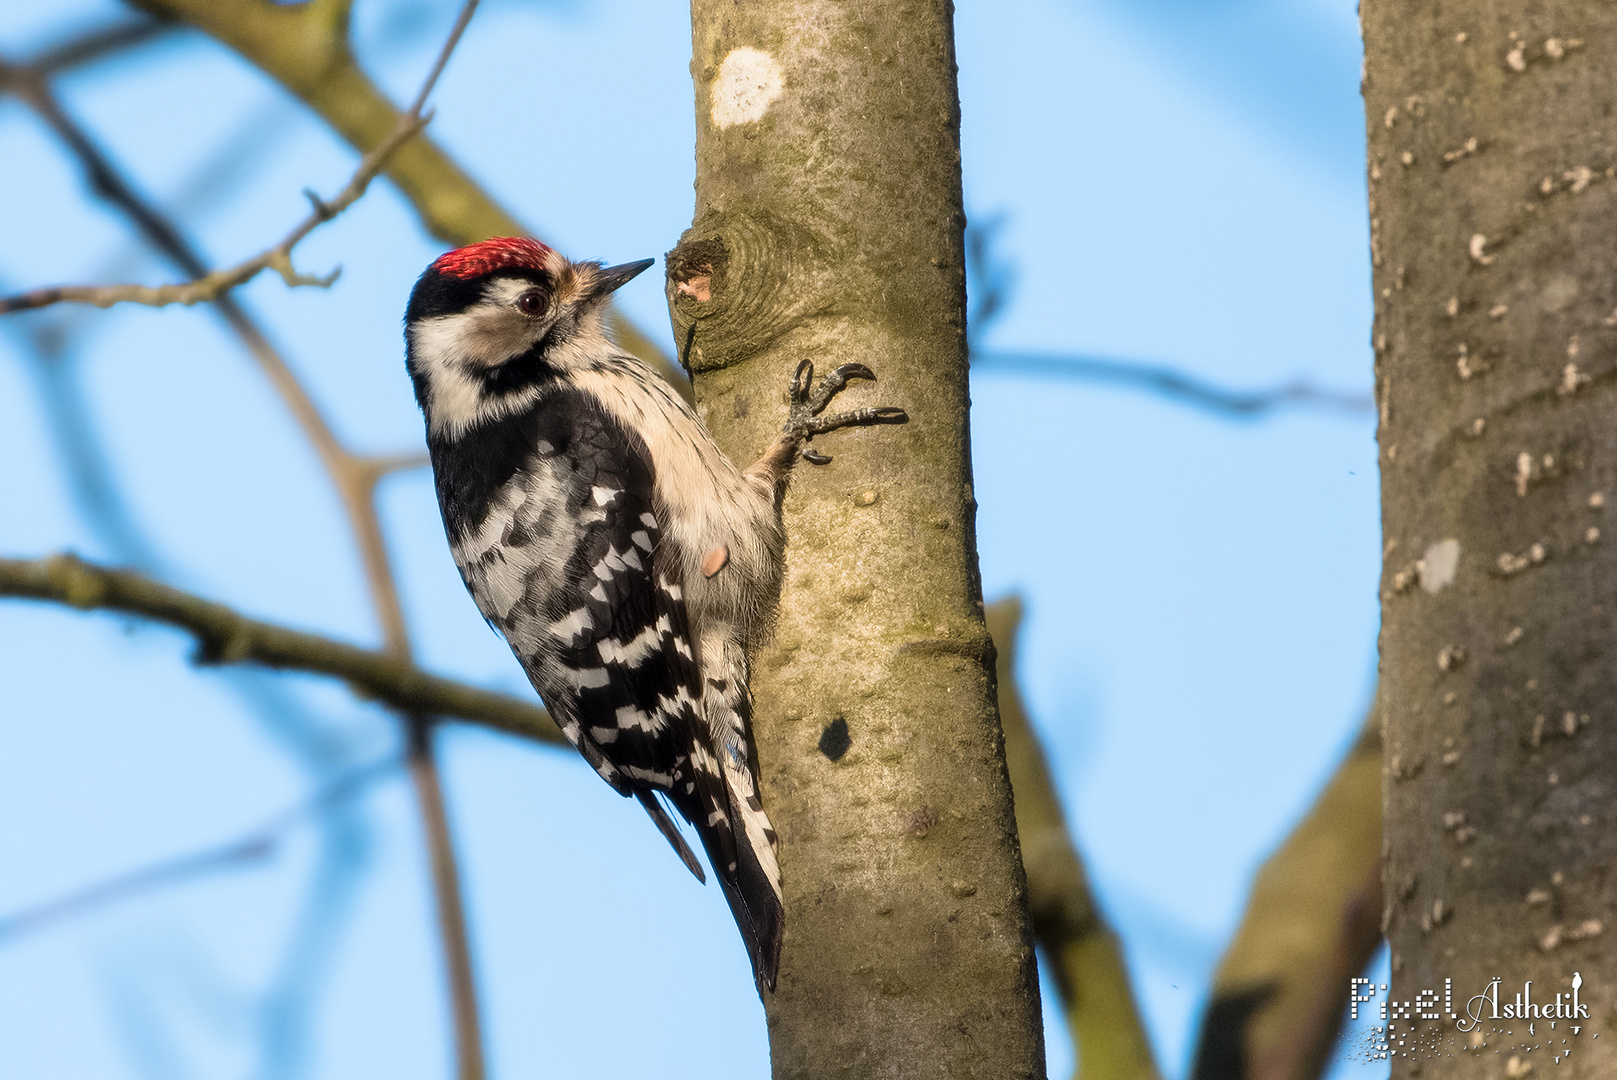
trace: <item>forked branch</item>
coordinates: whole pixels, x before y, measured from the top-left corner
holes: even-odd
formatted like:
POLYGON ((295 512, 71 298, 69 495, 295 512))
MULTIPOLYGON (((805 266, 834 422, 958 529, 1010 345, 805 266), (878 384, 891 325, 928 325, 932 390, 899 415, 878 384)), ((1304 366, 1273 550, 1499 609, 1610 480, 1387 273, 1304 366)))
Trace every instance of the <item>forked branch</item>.
MULTIPOLYGON (((352 146, 364 152, 376 148, 398 124, 401 113, 361 69, 350 47, 346 15, 331 3, 280 4, 269 0, 133 0, 134 4, 155 15, 193 26, 229 47, 289 90, 332 126, 352 146)), ((462 245, 494 236, 530 235, 528 230, 474 181, 432 138, 423 135, 399 149, 382 169, 414 207, 424 227, 437 238, 452 245, 462 245)), ((655 364, 688 399, 689 384, 656 343, 629 320, 614 312, 610 321, 618 340, 633 354, 655 364)))
MULTIPOLYGON (((291 255, 298 244, 320 226, 336 218, 361 197, 401 147, 421 132, 430 119, 424 105, 477 6, 475 0, 466 4, 409 110, 401 113, 389 134, 363 157, 348 183, 329 201, 306 189, 312 211, 279 242, 254 257, 229 268, 216 270, 186 282, 155 287, 135 284, 43 287, 0 299, 0 314, 36 309, 62 302, 88 303, 104 309, 119 303, 135 303, 156 307, 212 301, 268 269, 279 273, 288 286, 330 287, 340 272, 340 268, 325 275, 306 275, 295 270, 291 255)), ((53 108, 44 84, 44 69, 0 65, 0 81, 44 114, 53 108)))

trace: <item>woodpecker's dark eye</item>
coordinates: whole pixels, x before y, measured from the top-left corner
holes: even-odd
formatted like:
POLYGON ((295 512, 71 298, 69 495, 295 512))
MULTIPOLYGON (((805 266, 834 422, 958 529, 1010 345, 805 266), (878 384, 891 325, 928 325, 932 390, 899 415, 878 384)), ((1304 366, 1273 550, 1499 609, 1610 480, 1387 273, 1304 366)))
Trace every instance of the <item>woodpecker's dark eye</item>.
POLYGON ((540 290, 534 289, 523 292, 516 300, 516 307, 526 315, 535 317, 543 315, 548 307, 548 298, 544 292, 540 290))

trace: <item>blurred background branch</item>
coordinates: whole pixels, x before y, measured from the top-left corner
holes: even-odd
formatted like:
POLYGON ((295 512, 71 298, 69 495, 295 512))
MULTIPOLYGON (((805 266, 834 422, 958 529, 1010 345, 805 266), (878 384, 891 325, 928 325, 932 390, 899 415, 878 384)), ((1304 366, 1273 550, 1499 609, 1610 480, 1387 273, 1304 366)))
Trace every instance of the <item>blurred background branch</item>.
POLYGON ((1167 366, 1128 360, 1078 355, 973 349, 972 369, 1033 375, 1048 379, 1100 383, 1146 391, 1232 420, 1255 418, 1287 408, 1304 408, 1350 415, 1368 415, 1374 410, 1372 396, 1322 389, 1303 379, 1263 390, 1246 391, 1223 387, 1167 366))
MULTIPOLYGON (((276 269, 288 286, 331 286, 341 269, 319 277, 297 273, 290 258, 294 249, 312 230, 338 216, 362 195, 389 158, 428 122, 417 110, 404 114, 398 128, 365 158, 338 196, 328 201, 306 190, 314 210, 276 245, 239 264, 184 283, 153 287, 140 285, 59 286, 38 288, 0 299, 0 314, 42 308, 59 302, 84 303, 103 308, 126 302, 156 307, 212 301, 267 269, 276 269)), ((44 113, 55 103, 34 101, 43 94, 43 82, 33 70, 0 67, 0 80, 44 113)))
POLYGON ((1378 710, 1373 705, 1362 732, 1309 812, 1257 873, 1240 926, 1218 966, 1210 1002, 1202 1021, 1193 1080, 1314 1080, 1321 1076, 1342 1023, 1348 980, 1364 971, 1381 941, 1382 742, 1378 710))
POLYGON ((1050 974, 1061 996, 1061 1004, 1078 1058, 1073 1080, 1157 1080, 1158 1073, 1139 1013, 1119 941, 1095 906, 1081 858, 1066 826, 1064 811, 1017 686, 1015 672, 1017 640, 1022 614, 1021 599, 1011 596, 988 605, 984 615, 997 651, 998 698, 1007 767, 1015 797, 1016 822, 1028 884, 1029 904, 1034 930, 1050 974))
MULTIPOLYGON (((374 502, 377 481, 410 455, 371 460, 352 453, 343 445, 303 385, 257 325, 227 291, 221 288, 211 300, 275 387, 324 464, 346 512, 361 558, 387 652, 409 661, 409 637, 374 502)), ((480 1080, 484 1073, 480 1019, 456 865, 441 787, 433 759, 430 715, 405 711, 407 757, 422 816, 453 1020, 458 1080, 480 1080)), ((208 268, 177 227, 146 200, 51 94, 47 79, 38 70, 6 66, 7 84, 42 117, 84 167, 92 189, 124 212, 148 240, 193 279, 208 279, 208 268)), ((379 164, 418 132, 425 102, 476 9, 478 0, 466 0, 408 113, 394 115, 392 126, 376 141, 349 186, 357 200, 379 164)), ((345 55, 349 9, 346 0, 321 0, 296 9, 300 24, 276 24, 286 30, 324 29, 328 40, 341 40, 345 55)), ((291 37, 281 44, 297 53, 310 43, 291 37)), ((317 205, 307 228, 318 226, 322 209, 317 205)))
MULTIPOLYGON (((400 112, 359 67, 350 47, 347 5, 320 3, 286 5, 264 0, 132 0, 153 15, 189 24, 223 43, 285 87, 331 125, 351 145, 363 153, 373 152, 400 123, 400 112)), ((390 159, 384 171, 411 203, 428 233, 456 247, 493 236, 532 235, 512 214, 498 204, 430 138, 422 137, 404 147, 390 159)), ((633 354, 652 363, 690 400, 688 380, 650 336, 614 308, 609 323, 619 342, 633 354)))
POLYGON ((159 18, 136 17, 123 19, 104 26, 99 26, 41 52, 25 66, 38 78, 47 78, 62 74, 156 40, 172 32, 176 26, 171 21, 159 18))
MULTIPOLYGON (((311 1061, 322 989, 336 967, 339 943, 354 914, 374 847, 375 826, 351 799, 319 801, 315 809, 312 858, 300 880, 301 901, 279 935, 280 955, 266 979, 243 997, 261 1080, 302 1076, 311 1061)), ((93 416, 83 369, 87 341, 102 324, 83 308, 3 322, 29 362, 46 430, 64 472, 71 503, 96 544, 118 561, 163 574, 172 570, 149 531, 136 519, 128 494, 111 469, 117 453, 107 445, 107 433, 93 416)), ((339 782, 361 750, 342 726, 307 703, 270 672, 227 667, 218 680, 238 701, 243 713, 318 788, 339 782)), ((287 128, 283 109, 250 114, 173 199, 193 214, 216 203, 261 166, 287 128)), ((143 17, 73 34, 37 53, 27 66, 42 76, 64 75, 174 36, 175 23, 143 17)), ((153 1063, 141 1048, 167 1041, 153 995, 150 966, 140 963, 138 971, 123 971, 114 980, 129 1008, 142 1011, 139 1024, 125 1017, 119 1028, 133 1053, 131 1063, 165 1079, 176 1074, 176 1060, 153 1063)), ((140 229, 113 263, 114 270, 143 261, 150 246, 174 261, 175 249, 165 251, 160 237, 140 229)), ((235 994, 234 987, 212 979, 211 994, 235 994)))
POLYGON ((969 298, 968 327, 973 371, 1029 375, 1043 379, 1106 384, 1149 393, 1232 420, 1254 419, 1287 408, 1309 408, 1352 416, 1372 413, 1374 405, 1371 395, 1324 390, 1303 379, 1267 389, 1245 391, 1224 387, 1171 366, 1121 358, 989 348, 983 344, 989 329, 1004 316, 1015 289, 1018 274, 1013 263, 999 255, 998 240, 1009 219, 1005 213, 974 217, 967 228, 965 244, 969 298))
POLYGON ((10 915, 0 915, 0 944, 101 906, 210 873, 245 868, 273 857, 287 832, 335 804, 358 795, 376 781, 396 772, 401 762, 395 758, 354 769, 325 786, 312 797, 276 815, 244 835, 224 843, 125 873, 10 915))

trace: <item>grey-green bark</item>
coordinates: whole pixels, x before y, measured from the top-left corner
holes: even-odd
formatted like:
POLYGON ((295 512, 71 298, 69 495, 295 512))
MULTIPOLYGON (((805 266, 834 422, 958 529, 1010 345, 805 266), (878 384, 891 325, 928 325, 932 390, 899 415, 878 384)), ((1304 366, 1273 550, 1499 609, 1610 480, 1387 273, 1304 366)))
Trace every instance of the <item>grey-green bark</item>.
POLYGON ((1581 1000, 1592 1007, 1580 1037, 1509 1022, 1510 1036, 1490 1035, 1482 1057, 1396 1057, 1392 1076, 1434 1078, 1505 1075, 1511 1058, 1566 1079, 1617 1076, 1617 834, 1613 798, 1617 790, 1617 669, 1611 649, 1617 551, 1602 509, 1616 485, 1617 191, 1612 103, 1617 100, 1617 7, 1565 0, 1522 5, 1495 0, 1365 0, 1363 12, 1386 568, 1382 584, 1382 699, 1385 710, 1386 929, 1393 953, 1392 997, 1404 1001, 1451 978, 1457 999, 1479 992, 1498 975, 1507 999, 1532 979, 1535 1001, 1551 1000, 1582 972, 1581 1000))
POLYGON ((808 0, 745 4, 692 2, 697 128, 696 220, 668 261, 675 339, 694 372, 701 415, 734 457, 750 461, 782 425, 789 376, 804 357, 822 368, 863 361, 882 381, 845 392, 838 405, 884 404, 908 409, 908 426, 852 429, 816 441, 836 462, 822 470, 801 463, 786 503, 787 570, 777 634, 754 658, 753 685, 763 798, 780 834, 787 926, 778 990, 765 996, 776 1077, 1043 1077, 1044 1069, 1035 963, 994 693, 992 646, 984 627, 976 560, 968 436, 958 112, 950 4, 915 0, 879 5, 808 0))

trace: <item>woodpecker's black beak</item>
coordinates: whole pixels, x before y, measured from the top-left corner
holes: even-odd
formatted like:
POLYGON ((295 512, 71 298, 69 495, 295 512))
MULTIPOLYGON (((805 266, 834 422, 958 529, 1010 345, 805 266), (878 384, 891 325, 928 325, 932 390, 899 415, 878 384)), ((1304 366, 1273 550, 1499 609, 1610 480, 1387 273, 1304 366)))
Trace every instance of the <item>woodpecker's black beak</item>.
POLYGON ((645 259, 639 261, 603 268, 596 275, 589 287, 588 300, 603 299, 653 265, 655 259, 645 259))

